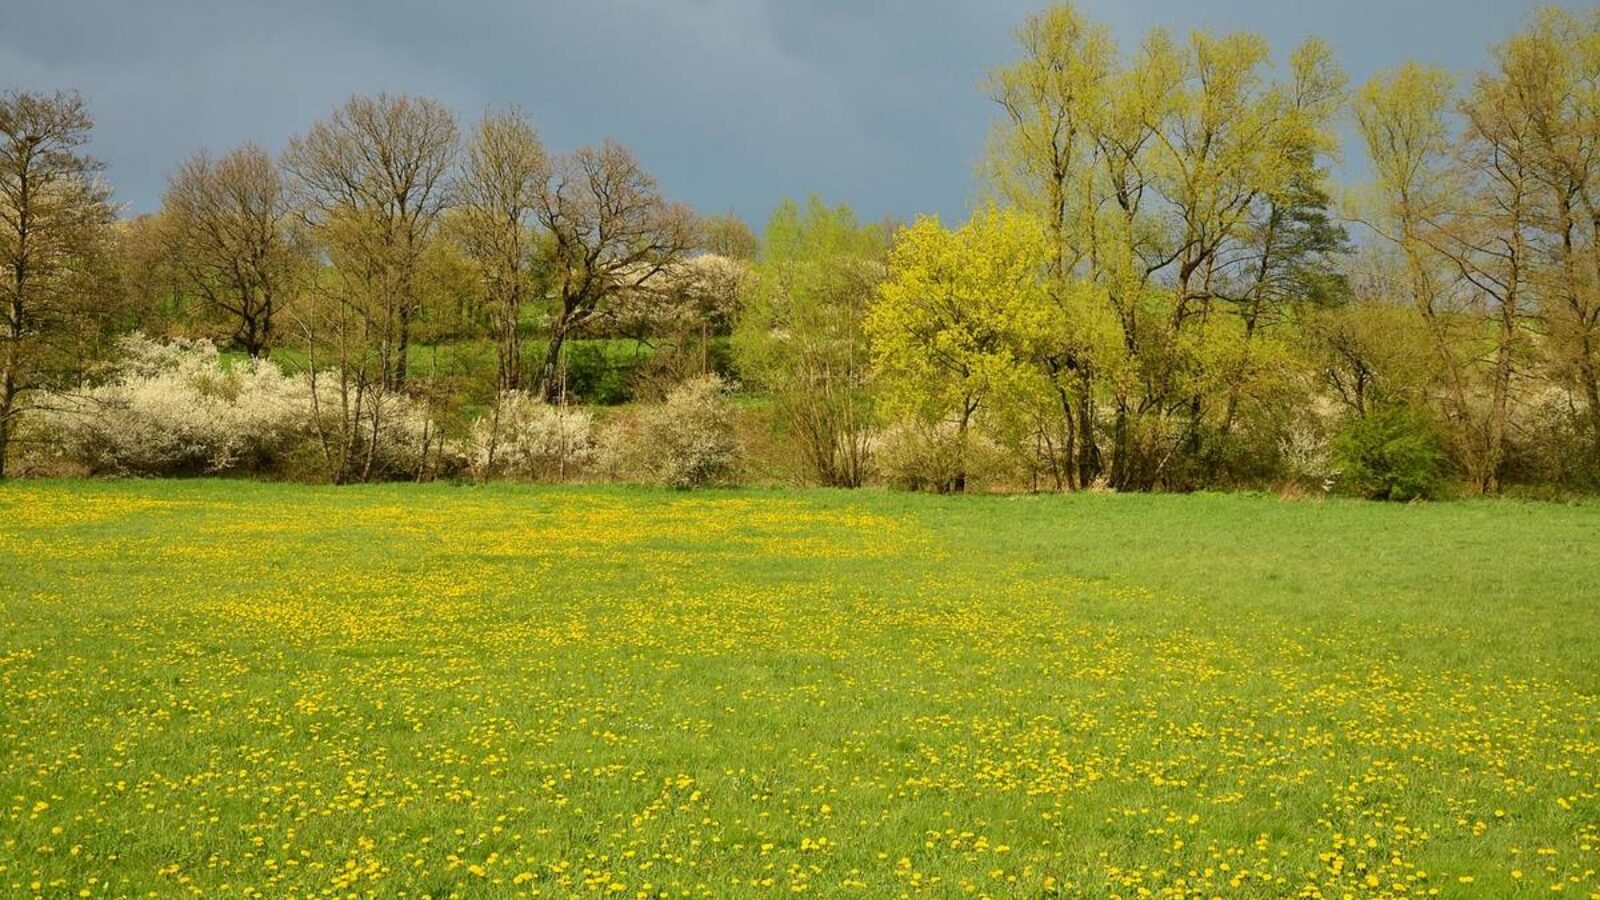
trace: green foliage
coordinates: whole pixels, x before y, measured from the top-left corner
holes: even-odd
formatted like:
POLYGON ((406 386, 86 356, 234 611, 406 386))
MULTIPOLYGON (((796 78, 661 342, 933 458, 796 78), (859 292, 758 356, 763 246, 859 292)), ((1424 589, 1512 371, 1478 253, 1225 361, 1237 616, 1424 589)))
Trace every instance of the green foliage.
POLYGON ((10 154, 58 169, 46 193, 13 170, 8 203, 44 202, 0 232, 1 294, 13 297, 0 341, 0 448, 21 420, 29 391, 81 387, 117 336, 136 326, 169 336, 213 334, 227 319, 199 299, 272 295, 273 334, 240 307, 241 342, 302 373, 309 358, 338 375, 352 408, 338 432, 353 436, 371 382, 425 411, 431 441, 460 441, 500 392, 538 387, 547 397, 596 406, 657 399, 692 375, 735 377, 763 410, 771 451, 753 472, 849 488, 879 479, 956 491, 972 480, 1000 489, 1192 490, 1326 482, 1333 434, 1347 415, 1366 420, 1344 443, 1364 492, 1407 495, 1435 487, 1382 450, 1386 407, 1408 406, 1432 417, 1445 470, 1470 494, 1535 483, 1590 488, 1600 482, 1600 183, 1599 13, 1542 9, 1468 80, 1413 62, 1379 73, 1353 93, 1329 45, 1311 37, 1286 54, 1257 33, 1152 30, 1134 47, 1072 3, 1050 3, 1020 24, 1013 54, 983 84, 997 109, 983 167, 983 211, 952 231, 929 219, 902 230, 889 260, 890 230, 816 198, 778 207, 760 238, 734 214, 699 216, 669 201, 630 153, 612 141, 547 160, 533 124, 514 110, 489 113, 460 148, 450 110, 425 97, 355 97, 272 160, 255 148, 236 151, 237 181, 198 156, 175 180, 161 213, 112 227, 97 162, 77 154, 89 127, 81 98, 10 93, 0 98, 0 144, 53 144, 54 152, 10 154), (1371 190, 1343 192, 1334 185, 1341 117, 1349 116, 1370 163, 1371 190), (279 287, 243 274, 281 255, 295 259, 279 287), (266 220, 272 233, 232 236, 202 222, 266 220), (223 183, 257 184, 263 196, 220 189, 223 183), (1367 238, 1354 247, 1342 223, 1356 221, 1367 238))
MULTIPOLYGON (((1037 220, 1027 214, 991 208, 979 213, 959 229, 947 230, 934 218, 923 218, 899 235, 890 256, 890 272, 865 322, 889 419, 919 422, 930 439, 952 441, 956 460, 963 459, 974 428, 986 424, 1000 431, 1023 410, 1037 407, 1051 392, 1037 361, 1042 349, 1060 331, 1059 308, 1052 300, 1044 282, 1047 253, 1044 233, 1037 220)), ((959 462, 950 487, 960 491, 965 481, 966 465, 959 462)))
MULTIPOLYGON (((1293 52, 1286 71, 1274 67, 1266 40, 1245 31, 1219 35, 1197 30, 1182 40, 1154 28, 1136 53, 1121 51, 1107 28, 1088 19, 1073 4, 1056 4, 1030 17, 1017 34, 1018 60, 991 73, 989 94, 1004 111, 991 140, 985 179, 991 195, 1038 218, 1045 232, 1049 293, 1066 315, 1041 355, 1064 412, 1060 437, 1077 446, 1077 482, 1105 476, 1119 489, 1191 486, 1211 462, 1228 457, 1208 440, 1237 441, 1240 408, 1254 400, 1244 383, 1256 345, 1300 303, 1337 300, 1344 287, 1333 266, 1345 238, 1328 214, 1327 163, 1335 147, 1333 124, 1345 83, 1326 45, 1310 39, 1293 52), (1112 411, 1109 423, 1096 416, 1098 408, 1112 411)), ((1033 439, 1055 437, 1042 419, 1033 439)))
POLYGON ((1371 499, 1401 501, 1434 498, 1444 483, 1446 459, 1436 427, 1425 415, 1405 406, 1383 406, 1350 421, 1344 431, 1336 437, 1332 448, 1334 461, 1339 471, 1338 483, 1345 492, 1371 499))
POLYGON ((868 386, 869 358, 863 321, 874 290, 883 275, 884 242, 881 229, 860 225, 847 206, 829 207, 818 197, 811 197, 804 210, 791 201, 783 202, 770 219, 757 262, 745 284, 733 344, 739 372, 775 398, 776 420, 796 444, 811 478, 825 485, 855 487, 866 479, 873 398, 868 386))
POLYGON ((627 351, 622 345, 634 345, 635 342, 602 340, 569 341, 563 348, 565 368, 566 388, 569 394, 595 405, 616 405, 633 400, 633 378, 649 359, 648 354, 627 351))

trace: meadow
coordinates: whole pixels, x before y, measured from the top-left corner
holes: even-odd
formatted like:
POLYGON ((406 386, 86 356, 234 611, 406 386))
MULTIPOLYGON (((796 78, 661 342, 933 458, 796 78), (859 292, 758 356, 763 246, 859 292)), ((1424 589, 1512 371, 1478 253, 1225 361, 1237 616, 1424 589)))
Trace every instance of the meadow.
POLYGON ((203 480, 0 484, 0 894, 7 896, 772 896, 797 892, 866 896, 1600 896, 1600 505, 1487 501, 1404 506, 1237 495, 924 496, 883 492, 753 490, 682 493, 618 487, 379 485, 339 489, 203 480))

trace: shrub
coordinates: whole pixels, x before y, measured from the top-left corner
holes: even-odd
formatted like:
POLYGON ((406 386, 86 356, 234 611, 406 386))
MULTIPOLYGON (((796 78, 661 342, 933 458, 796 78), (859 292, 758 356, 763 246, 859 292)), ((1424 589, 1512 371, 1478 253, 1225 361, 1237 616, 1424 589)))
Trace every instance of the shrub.
POLYGON ((1403 501, 1429 498, 1437 495, 1444 481, 1445 456, 1436 429, 1424 415, 1404 406, 1380 407, 1351 421, 1333 443, 1332 454, 1338 470, 1338 485, 1347 492, 1372 499, 1403 501))
POLYGON ((302 381, 288 377, 272 363, 253 359, 224 366, 216 347, 208 341, 175 340, 165 345, 134 334, 120 341, 121 359, 101 384, 76 392, 43 396, 33 425, 54 454, 91 472, 148 475, 192 474, 241 468, 258 471, 268 467, 308 437, 312 420, 309 394, 302 381))
POLYGON ((350 467, 371 478, 421 475, 439 464, 440 433, 421 402, 397 393, 367 394, 357 408, 331 375, 318 380, 316 404, 308 378, 288 375, 270 361, 252 359, 226 364, 212 343, 202 340, 177 340, 162 344, 134 334, 119 342, 120 358, 98 384, 79 391, 43 395, 30 416, 30 435, 57 460, 96 473, 150 476, 210 473, 238 470, 256 472, 293 470, 295 474, 329 476, 330 451, 348 452, 361 463, 350 467), (350 438, 342 445, 336 436, 342 433, 350 438))
POLYGON ((1000 480, 1013 472, 1014 463, 999 445, 987 436, 970 429, 963 439, 955 424, 950 422, 930 423, 912 420, 897 423, 883 430, 874 442, 873 453, 879 468, 891 484, 909 490, 942 493, 960 493, 981 480, 989 481, 1000 480))
POLYGON ((732 482, 740 460, 740 448, 736 437, 733 407, 727 397, 728 384, 716 375, 693 377, 670 391, 662 404, 644 409, 632 427, 623 426, 612 429, 613 457, 622 460, 617 467, 638 471, 646 477, 675 488, 685 489, 732 482))
POLYGON ((1565 390, 1551 386, 1535 392, 1513 410, 1504 479, 1512 483, 1549 485, 1556 488, 1592 491, 1600 487, 1600 438, 1595 434, 1586 410, 1565 390))
POLYGON ((483 479, 502 475, 537 480, 562 480, 580 475, 593 463, 596 453, 593 416, 589 412, 550 405, 536 396, 518 392, 508 392, 500 397, 496 409, 477 420, 472 426, 465 450, 468 465, 478 478, 483 479))

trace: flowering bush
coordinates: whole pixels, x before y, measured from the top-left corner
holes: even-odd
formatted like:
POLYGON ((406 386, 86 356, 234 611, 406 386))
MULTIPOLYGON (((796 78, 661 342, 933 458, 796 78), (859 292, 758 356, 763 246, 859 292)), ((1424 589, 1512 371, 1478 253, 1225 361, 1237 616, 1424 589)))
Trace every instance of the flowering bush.
POLYGON ((509 391, 501 396, 495 409, 474 423, 464 449, 469 467, 479 479, 504 476, 543 480, 563 480, 586 472, 596 457, 593 416, 589 412, 550 405, 535 395, 509 391))
POLYGON ((884 429, 876 438, 873 449, 879 468, 891 484, 909 490, 942 493, 959 493, 971 486, 977 479, 1006 471, 1012 466, 1003 449, 988 435, 970 429, 964 436, 953 422, 927 423, 916 419, 896 423, 884 429))
POLYGON ((265 360, 224 361, 212 342, 180 339, 163 344, 135 334, 119 342, 120 357, 97 384, 80 391, 45 394, 30 415, 30 432, 51 458, 92 472, 150 476, 282 469, 290 458, 320 459, 316 466, 327 467, 326 454, 315 451, 320 439, 324 448, 338 444, 330 436, 342 430, 358 440, 346 441, 363 463, 358 469, 371 477, 415 474, 429 462, 429 452, 439 444, 438 432, 421 403, 398 393, 369 393, 356 410, 331 376, 317 381, 314 403, 312 380, 289 374, 265 360))
POLYGON ((207 341, 177 340, 164 344, 134 334, 120 341, 121 359, 102 383, 78 392, 45 395, 34 412, 35 426, 54 455, 95 472, 152 475, 223 471, 235 468, 262 469, 308 436, 311 422, 310 396, 304 384, 270 363, 253 360, 224 365, 215 346, 207 341))
POLYGON ((728 386, 719 376, 707 375, 691 379, 670 390, 662 404, 644 409, 635 417, 620 417, 609 424, 602 441, 600 464, 609 477, 624 479, 641 478, 681 489, 731 482, 737 471, 741 454, 735 428, 733 408, 726 395, 728 386))

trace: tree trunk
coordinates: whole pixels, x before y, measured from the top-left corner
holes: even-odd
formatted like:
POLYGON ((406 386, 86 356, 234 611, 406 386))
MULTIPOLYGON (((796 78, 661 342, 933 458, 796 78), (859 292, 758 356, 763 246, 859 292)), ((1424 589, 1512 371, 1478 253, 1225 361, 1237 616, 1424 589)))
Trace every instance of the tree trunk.
POLYGON ((1510 226, 1512 237, 1506 281, 1506 290, 1499 309, 1499 335, 1491 395, 1491 405, 1486 437, 1487 441, 1484 477, 1479 481, 1483 493, 1494 493, 1500 490, 1500 473, 1504 463, 1504 445, 1508 419, 1509 396, 1517 334, 1522 268, 1526 247, 1523 239, 1521 183, 1519 183, 1510 226))
POLYGON ((499 390, 503 393, 518 390, 521 382, 519 319, 518 303, 513 299, 502 312, 501 331, 499 346, 499 390))
POLYGON ((1487 443, 1483 471, 1478 487, 1481 493, 1496 493, 1499 489, 1499 473, 1503 463, 1504 438, 1508 416, 1509 389, 1512 369, 1512 352, 1514 344, 1515 313, 1502 304, 1501 326, 1491 393, 1491 402, 1486 438, 1487 443))
POLYGON ((952 481, 951 493, 965 494, 968 477, 968 445, 971 421, 975 410, 974 404, 969 400, 964 402, 958 426, 958 448, 957 467, 952 481))
POLYGON ((1077 424, 1076 413, 1067 390, 1058 384, 1057 389, 1062 410, 1064 431, 1062 437, 1062 445, 1059 452, 1052 452, 1050 456, 1051 464, 1058 491, 1064 488, 1069 491, 1074 491, 1081 487, 1077 478, 1077 424), (1061 478, 1064 470, 1065 479, 1061 478))
POLYGON ((30 249, 32 207, 29 171, 24 167, 18 180, 20 199, 17 205, 16 243, 12 251, 11 293, 4 321, 6 331, 4 360, 0 365, 0 481, 6 477, 14 420, 17 413, 17 397, 19 393, 22 361, 22 342, 25 326, 24 298, 31 274, 30 249))
POLYGON ((0 480, 5 480, 7 473, 8 457, 12 432, 12 423, 16 392, 16 382, 11 355, 8 347, 8 356, 3 373, 0 373, 0 480))
POLYGON ((6 477, 11 440, 14 433, 14 422, 17 412, 17 398, 20 392, 20 371, 22 363, 22 350, 21 343, 24 332, 24 309, 22 299, 28 276, 27 258, 20 254, 14 269, 11 287, 13 293, 4 319, 5 335, 4 359, 0 363, 0 481, 6 477))
POLYGON ((1077 409, 1079 420, 1077 429, 1078 467, 1078 485, 1087 489, 1102 473, 1102 459, 1095 434, 1095 419, 1093 389, 1093 370, 1085 364, 1079 367, 1081 396, 1077 409))
POLYGON ((1126 397, 1119 396, 1113 428, 1113 442, 1111 476, 1112 486, 1119 491, 1130 489, 1133 484, 1131 471, 1133 454, 1128 403, 1126 397))
POLYGON ((387 389, 399 391, 404 389, 407 381, 411 310, 408 302, 399 309, 399 322, 396 354, 390 373, 390 383, 385 385, 387 389))
POLYGON ((1580 378, 1588 407, 1589 417, 1595 443, 1596 458, 1600 458, 1600 373, 1594 363, 1594 356, 1589 338, 1585 336, 1583 344, 1584 357, 1579 366, 1580 378))
POLYGON ((259 335, 257 320, 254 316, 246 315, 243 319, 242 333, 239 339, 242 346, 249 357, 256 358, 261 356, 263 343, 259 335))
POLYGON ((274 305, 269 292, 263 301, 260 311, 260 322, 259 337, 257 345, 257 350, 252 356, 265 356, 270 350, 273 338, 272 327, 272 321, 274 310, 274 305))
POLYGON ((540 391, 547 402, 556 403, 562 399, 563 387, 560 377, 560 367, 562 348, 567 335, 568 326, 564 318, 553 324, 545 358, 540 374, 540 391))

